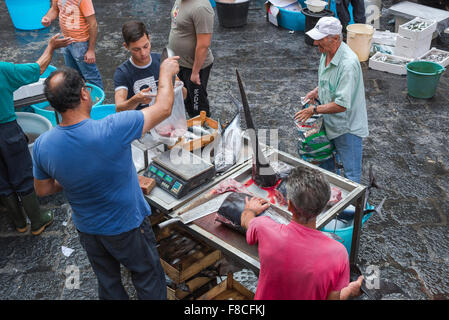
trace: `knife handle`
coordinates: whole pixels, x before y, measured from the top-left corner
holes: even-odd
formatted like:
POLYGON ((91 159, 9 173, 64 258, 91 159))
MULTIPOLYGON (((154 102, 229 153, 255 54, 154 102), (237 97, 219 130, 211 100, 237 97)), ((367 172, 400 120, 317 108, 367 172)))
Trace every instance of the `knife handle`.
POLYGON ((179 217, 174 217, 176 218, 172 218, 161 223, 160 223, 157 225, 159 229, 162 229, 168 226, 177 222, 180 222, 181 220, 181 218, 179 217))

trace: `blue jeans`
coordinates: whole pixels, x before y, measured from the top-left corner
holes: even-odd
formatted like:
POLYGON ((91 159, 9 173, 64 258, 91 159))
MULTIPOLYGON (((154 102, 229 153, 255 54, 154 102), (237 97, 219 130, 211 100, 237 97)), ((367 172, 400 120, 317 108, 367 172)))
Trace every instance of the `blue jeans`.
MULTIPOLYGON (((341 162, 343 166, 344 172, 344 176, 349 179, 360 184, 362 169, 362 138, 352 134, 348 133, 340 136, 334 139, 330 140, 334 145, 336 149, 337 155, 337 162, 341 162)), ((336 169, 335 162, 333 158, 332 158, 320 164, 321 168, 340 174, 336 169)))
POLYGON ((103 84, 100 73, 98 69, 96 64, 89 64, 84 61, 84 56, 88 49, 88 42, 75 42, 62 49, 66 66, 70 67, 78 71, 83 77, 85 81, 97 86, 104 90, 103 84))
POLYGON ((166 283, 164 271, 161 265, 159 255, 156 246, 156 240, 148 219, 149 218, 145 218, 140 227, 131 230, 114 236, 91 235, 78 231, 81 244, 86 251, 89 260, 98 280, 98 291, 100 300, 128 300, 129 297, 122 284, 121 279, 120 264, 123 264, 131 273, 132 281, 137 293, 138 299, 155 300, 165 300, 167 297, 166 283))

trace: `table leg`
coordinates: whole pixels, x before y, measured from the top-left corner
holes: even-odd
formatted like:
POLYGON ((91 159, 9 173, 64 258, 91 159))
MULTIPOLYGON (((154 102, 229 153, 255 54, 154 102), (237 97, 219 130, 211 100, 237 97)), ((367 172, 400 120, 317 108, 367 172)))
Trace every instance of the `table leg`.
POLYGON ((353 231, 351 248, 350 257, 350 265, 357 264, 358 259, 359 243, 362 224, 363 215, 365 203, 366 193, 366 188, 360 195, 356 201, 354 219, 353 231))

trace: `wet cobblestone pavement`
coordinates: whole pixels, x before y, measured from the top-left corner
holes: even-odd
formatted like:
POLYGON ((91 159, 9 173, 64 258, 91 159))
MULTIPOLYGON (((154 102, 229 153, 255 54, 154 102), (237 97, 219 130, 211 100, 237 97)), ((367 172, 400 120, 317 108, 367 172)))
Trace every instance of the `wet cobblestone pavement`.
MULTIPOLYGON (((448 145, 449 125, 449 75, 446 71, 442 76, 435 96, 429 100, 416 99, 407 95, 406 77, 368 69, 368 63, 362 63, 365 84, 370 134, 364 141, 362 183, 367 184, 369 164, 373 165, 377 181, 382 189, 373 191, 371 202, 376 205, 385 196, 384 217, 374 215, 364 226, 360 241, 359 261, 363 271, 369 266, 378 267, 380 277, 396 283, 413 299, 449 299, 449 195, 449 152, 448 145)), ((279 149, 296 156, 296 133, 292 119, 299 106, 299 98, 316 86, 319 55, 318 50, 304 44, 304 33, 277 28, 266 22, 262 0, 251 0, 247 27, 227 29, 220 27, 216 16, 212 45, 215 61, 211 72, 208 89, 214 119, 229 120, 235 111, 227 92, 239 97, 234 69, 239 70, 244 82, 256 125, 260 129, 279 129, 279 149)), ((4 209, 0 207, 0 299, 97 299, 97 283, 85 253, 80 244, 70 216, 71 209, 62 193, 40 199, 42 205, 55 211, 55 221, 41 236, 19 235, 5 217, 4 209), (73 289, 69 281, 71 265, 80 269, 80 288, 73 289), (75 250, 68 258, 62 254, 62 245, 75 250)), ((98 65, 104 81, 106 97, 105 103, 113 103, 113 74, 116 67, 128 57, 122 45, 121 25, 132 18, 142 20, 149 26, 153 52, 160 52, 167 43, 170 25, 169 14, 173 1, 142 0, 136 1, 94 0, 100 30, 96 49, 98 65)), ((14 30, 5 5, 0 2, 0 60, 19 63, 34 62, 44 50, 48 37, 60 30, 56 22, 49 30, 27 32, 14 30)), ((433 42, 432 46, 449 51, 449 35, 445 34, 433 42)), ((124 282, 131 298, 135 298, 129 274, 123 269, 124 282)), ((382 29, 394 30, 392 25, 388 23, 393 17, 385 14, 381 19, 382 29)), ((62 55, 57 51, 51 63, 58 67, 63 65, 62 55)), ((400 295, 389 295, 385 299, 405 299, 400 295)))

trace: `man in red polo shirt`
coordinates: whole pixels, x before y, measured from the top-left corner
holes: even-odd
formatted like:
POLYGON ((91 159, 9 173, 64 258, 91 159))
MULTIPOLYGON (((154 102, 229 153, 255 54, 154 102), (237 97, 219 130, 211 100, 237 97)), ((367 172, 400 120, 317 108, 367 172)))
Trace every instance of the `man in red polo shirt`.
POLYGON ((288 210, 292 213, 291 222, 287 225, 280 224, 268 217, 255 217, 268 208, 269 204, 266 200, 259 198, 246 199, 246 205, 241 217, 241 225, 247 230, 246 237, 248 244, 252 245, 258 243, 260 270, 258 286, 256 291, 255 300, 343 300, 360 295, 360 287, 364 277, 360 277, 357 281, 349 283, 350 272, 348 254, 344 246, 340 243, 328 237, 316 229, 316 218, 322 211, 330 197, 330 186, 324 175, 318 171, 307 167, 300 166, 291 171, 287 181, 288 210))

